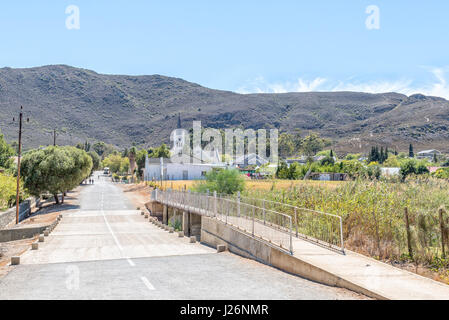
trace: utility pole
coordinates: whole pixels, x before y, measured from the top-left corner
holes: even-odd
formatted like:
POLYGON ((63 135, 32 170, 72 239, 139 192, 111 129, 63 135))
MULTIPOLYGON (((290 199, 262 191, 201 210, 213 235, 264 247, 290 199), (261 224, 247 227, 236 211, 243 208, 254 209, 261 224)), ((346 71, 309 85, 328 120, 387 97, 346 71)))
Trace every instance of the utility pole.
POLYGON ((54 129, 53 132, 53 146, 56 146, 56 129, 54 129))
MULTIPOLYGON (((16 199, 16 224, 20 223, 19 222, 20 197, 20 177, 21 161, 22 141, 22 128, 23 112, 23 108, 21 105, 20 109, 19 120, 19 137, 18 144, 19 142, 18 151, 18 165, 17 163, 18 169, 17 178, 16 199)), ((27 118, 27 122, 29 122, 29 118, 27 118)), ((13 118, 13 121, 15 121, 15 118, 13 118)))

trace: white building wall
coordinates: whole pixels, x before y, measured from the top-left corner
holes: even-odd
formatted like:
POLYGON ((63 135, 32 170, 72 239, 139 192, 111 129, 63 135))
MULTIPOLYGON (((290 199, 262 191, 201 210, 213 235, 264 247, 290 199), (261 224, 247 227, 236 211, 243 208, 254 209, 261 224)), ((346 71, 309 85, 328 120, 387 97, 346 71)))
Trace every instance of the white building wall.
MULTIPOLYGON (((164 180, 198 180, 206 178, 203 173, 206 173, 210 171, 214 168, 226 168, 223 166, 212 165, 206 164, 188 164, 168 163, 163 164, 164 170, 164 180), (187 172, 186 177, 183 173, 187 172)), ((150 164, 146 170, 145 179, 148 181, 157 180, 161 180, 161 164, 150 164)))

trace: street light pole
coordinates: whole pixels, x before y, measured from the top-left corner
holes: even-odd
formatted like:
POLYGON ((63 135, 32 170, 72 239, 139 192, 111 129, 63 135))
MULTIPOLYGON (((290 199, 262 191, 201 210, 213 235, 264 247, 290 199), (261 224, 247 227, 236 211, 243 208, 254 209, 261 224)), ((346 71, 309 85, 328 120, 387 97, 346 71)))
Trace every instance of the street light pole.
MULTIPOLYGON (((21 105, 20 109, 19 120, 19 139, 18 144, 19 142, 18 149, 18 159, 17 170, 18 168, 17 175, 17 179, 16 198, 16 224, 20 223, 19 222, 20 192, 20 177, 21 161, 22 141, 22 130, 23 108, 21 105)), ((27 117, 27 122, 29 122, 29 120, 27 117)), ((12 120, 15 121, 15 119, 12 120)))

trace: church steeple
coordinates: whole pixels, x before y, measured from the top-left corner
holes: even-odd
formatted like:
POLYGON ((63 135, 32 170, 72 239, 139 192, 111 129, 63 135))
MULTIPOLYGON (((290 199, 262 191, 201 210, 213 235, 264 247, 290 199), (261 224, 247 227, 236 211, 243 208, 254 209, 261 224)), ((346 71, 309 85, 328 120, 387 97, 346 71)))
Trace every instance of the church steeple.
POLYGON ((181 126, 181 117, 179 112, 178 114, 178 118, 177 129, 182 129, 181 126))

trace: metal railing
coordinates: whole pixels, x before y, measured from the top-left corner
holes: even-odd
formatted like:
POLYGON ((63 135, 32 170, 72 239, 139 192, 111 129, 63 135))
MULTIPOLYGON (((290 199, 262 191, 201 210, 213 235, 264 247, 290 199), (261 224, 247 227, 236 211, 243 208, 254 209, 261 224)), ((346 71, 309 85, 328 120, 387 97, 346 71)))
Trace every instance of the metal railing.
POLYGON ((214 195, 197 193, 188 191, 168 190, 164 191, 156 189, 153 192, 152 198, 160 203, 174 207, 183 210, 206 216, 215 218, 242 231, 255 237, 270 243, 284 251, 293 254, 293 226, 292 217, 288 215, 269 208, 264 208, 251 204, 240 201, 240 199, 214 195))
POLYGON ((225 196, 231 199, 235 199, 240 198, 240 202, 264 208, 266 210, 273 210, 288 215, 293 218, 293 227, 296 237, 311 241, 333 249, 335 249, 344 253, 344 249, 343 228, 342 217, 337 215, 319 211, 303 208, 284 203, 263 199, 246 197, 238 195, 232 196, 225 196))

